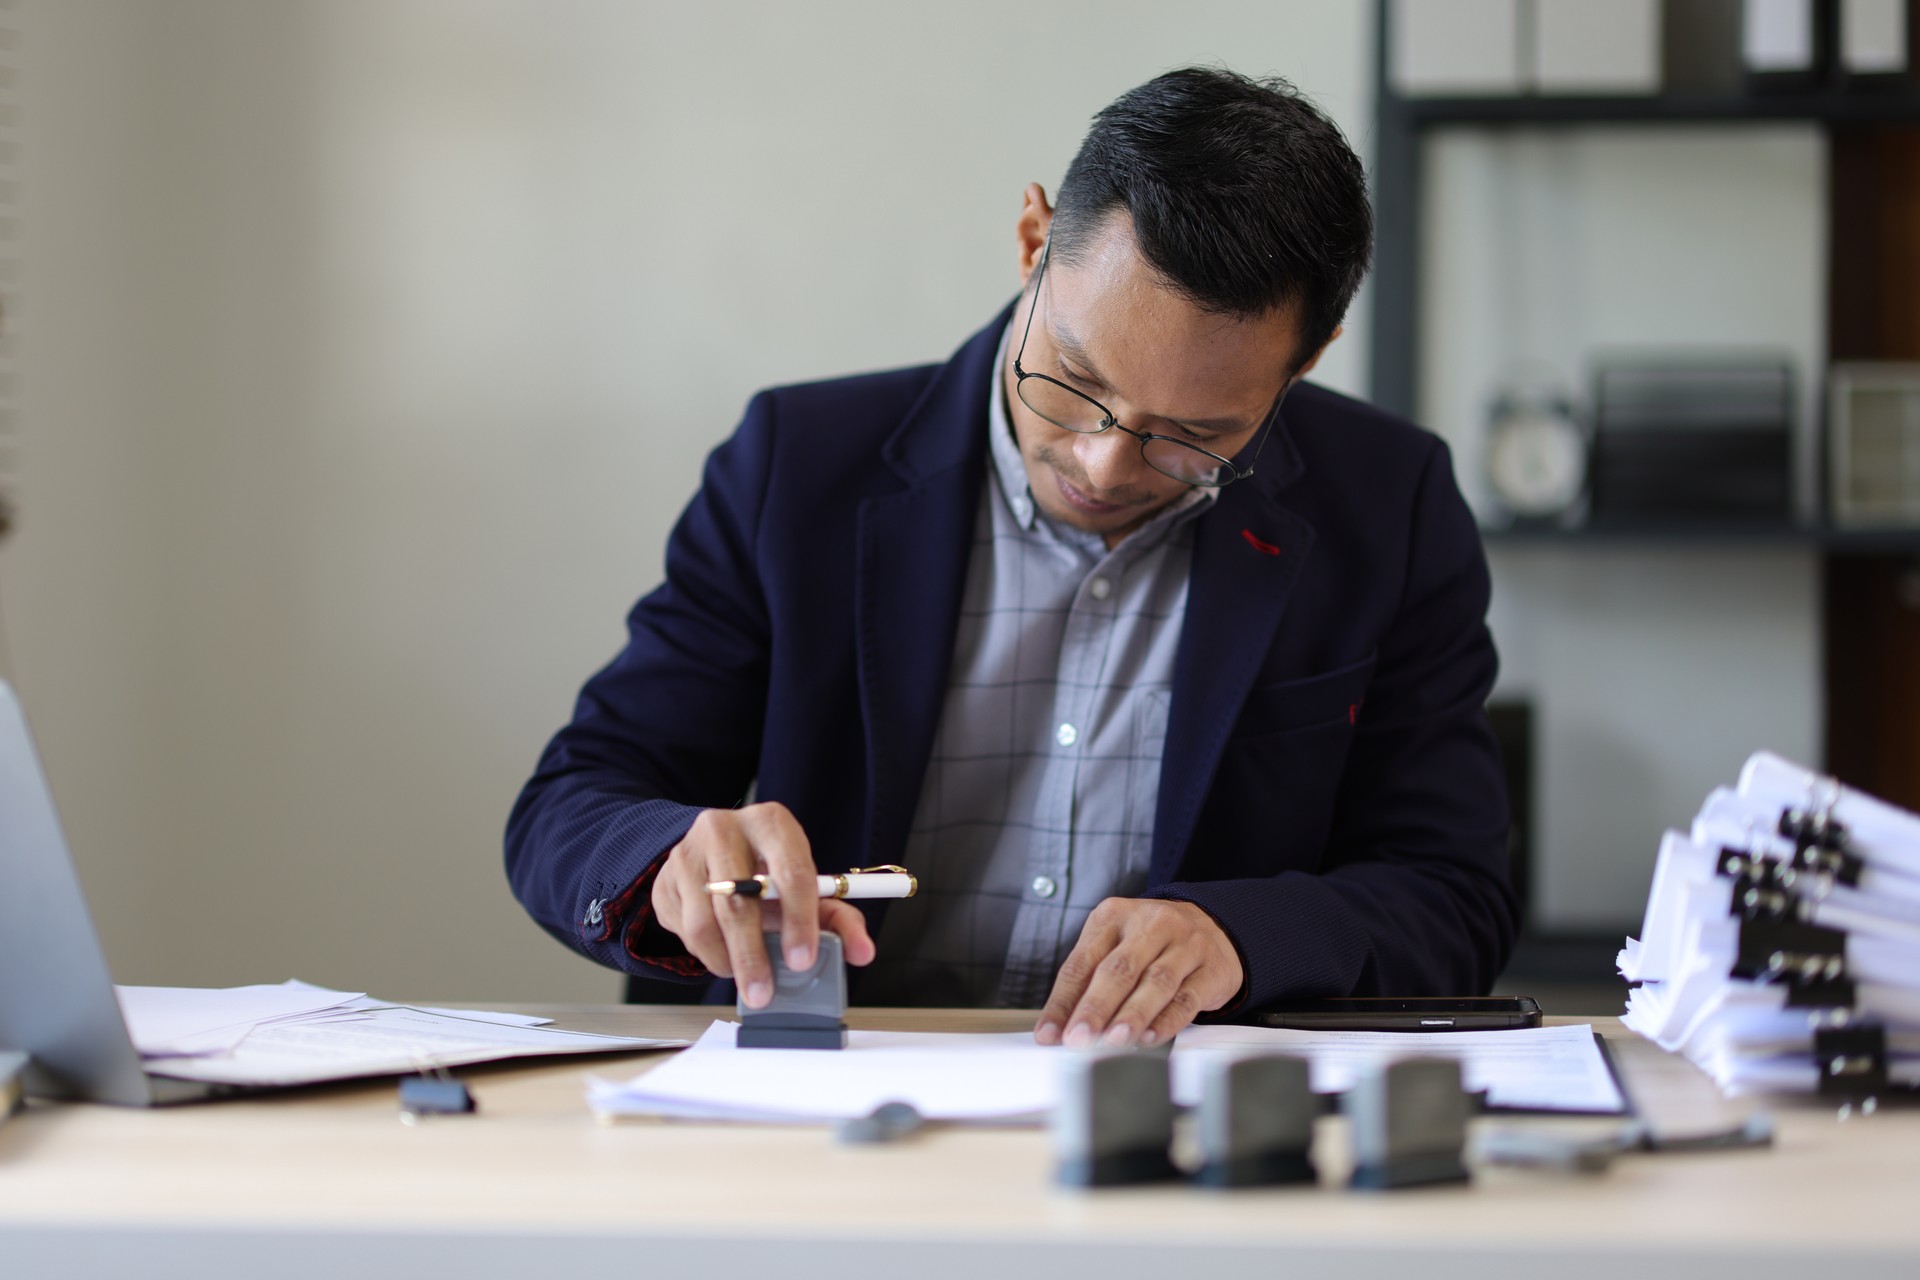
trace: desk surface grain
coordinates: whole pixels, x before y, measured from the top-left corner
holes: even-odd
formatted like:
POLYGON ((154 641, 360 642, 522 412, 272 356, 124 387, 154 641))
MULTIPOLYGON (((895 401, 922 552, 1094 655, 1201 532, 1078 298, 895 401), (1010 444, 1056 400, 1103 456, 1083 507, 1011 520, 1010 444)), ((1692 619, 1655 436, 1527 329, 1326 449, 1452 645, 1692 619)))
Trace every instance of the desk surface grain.
MULTIPOLYGON (((1716 1258, 1749 1274, 1800 1274, 1816 1256, 1868 1273, 1920 1273, 1920 1108, 1840 1121, 1831 1107, 1803 1101, 1776 1106, 1777 1144, 1770 1150, 1625 1157, 1603 1176, 1483 1169, 1473 1185, 1384 1194, 1343 1191, 1340 1120, 1321 1124, 1322 1186, 1222 1193, 1173 1186, 1086 1194, 1053 1186, 1048 1136, 1041 1130, 938 1128, 893 1147, 841 1148, 825 1129, 643 1121, 597 1124, 582 1103, 586 1075, 628 1076, 664 1059, 655 1053, 463 1068, 481 1113, 400 1125, 391 1079, 150 1111, 38 1103, 0 1128, 0 1257, 10 1236, 27 1257, 90 1257, 122 1237, 151 1252, 155 1236, 209 1245, 290 1232, 312 1240, 433 1238, 444 1262, 449 1243, 538 1237, 549 1250, 583 1239, 692 1263, 708 1245, 743 1264, 768 1248, 789 1259, 832 1245, 910 1246, 925 1253, 936 1275, 947 1264, 977 1273, 986 1245, 1008 1251, 994 1269, 1012 1275, 1056 1246, 1113 1251, 1118 1270, 1164 1266, 1168 1248, 1213 1250, 1219 1275, 1282 1255, 1356 1275, 1407 1252, 1518 1273, 1551 1259, 1562 1274, 1613 1274, 1640 1259, 1716 1258)), ((1692 1067, 1599 1020, 1641 1104, 1694 1114, 1721 1105, 1692 1067)), ((709 1008, 517 1005, 577 1030, 693 1037, 715 1013, 709 1008)), ((1007 1030, 1031 1026, 1031 1015, 1018 1012, 860 1010, 853 1025, 888 1029, 1007 1030)))

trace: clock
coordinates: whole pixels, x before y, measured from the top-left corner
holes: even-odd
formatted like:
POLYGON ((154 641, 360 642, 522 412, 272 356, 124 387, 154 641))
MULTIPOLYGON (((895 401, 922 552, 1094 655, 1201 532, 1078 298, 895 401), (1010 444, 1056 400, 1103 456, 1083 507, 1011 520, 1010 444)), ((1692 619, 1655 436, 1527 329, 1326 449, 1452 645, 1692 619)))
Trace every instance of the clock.
POLYGON ((1588 451, 1585 436, 1566 401, 1546 398, 1504 398, 1495 405, 1486 442, 1486 471, 1494 496, 1516 520, 1527 522, 1568 522, 1576 516, 1586 490, 1588 451))

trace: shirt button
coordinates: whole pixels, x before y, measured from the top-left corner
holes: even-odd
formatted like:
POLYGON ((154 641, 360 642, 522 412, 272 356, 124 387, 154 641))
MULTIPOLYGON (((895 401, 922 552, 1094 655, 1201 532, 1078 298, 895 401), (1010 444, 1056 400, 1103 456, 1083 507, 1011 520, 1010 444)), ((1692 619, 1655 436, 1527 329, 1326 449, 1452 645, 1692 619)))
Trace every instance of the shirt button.
POLYGON ((1031 883, 1031 888, 1035 895, 1043 899, 1051 898, 1057 891, 1056 881, 1044 875, 1035 877, 1031 883))
POLYGON ((1112 587, 1110 580, 1104 577, 1094 577, 1089 586, 1090 593, 1095 600, 1104 601, 1111 595, 1112 587))
POLYGON ((1062 747, 1072 747, 1077 740, 1078 734, 1076 729, 1072 724, 1062 723, 1056 731, 1056 740, 1062 747))

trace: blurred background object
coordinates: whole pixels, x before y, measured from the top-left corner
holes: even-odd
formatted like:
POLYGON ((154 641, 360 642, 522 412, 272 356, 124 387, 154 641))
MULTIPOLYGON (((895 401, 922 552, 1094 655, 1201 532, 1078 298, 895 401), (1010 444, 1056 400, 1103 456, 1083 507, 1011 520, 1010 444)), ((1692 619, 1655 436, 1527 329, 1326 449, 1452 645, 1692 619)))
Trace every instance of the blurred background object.
POLYGON ((1651 358, 1605 357, 1597 365, 1593 401, 1591 520, 1596 525, 1756 529, 1787 528, 1793 520, 1795 391, 1791 362, 1742 353, 1707 356, 1681 351, 1651 358))
POLYGON ((1653 24, 1639 6, 1585 5, 1582 20, 1618 24, 1608 46, 1647 48, 1660 73, 1638 90, 1557 92, 1539 76, 1539 38, 1555 18, 1545 0, 1389 0, 1384 13, 1375 155, 1381 214, 1370 375, 1374 397, 1437 430, 1455 447, 1457 473, 1488 526, 1504 696, 1534 703, 1534 860, 1530 925, 1514 970, 1586 981, 1610 969, 1608 918, 1632 926, 1638 908, 1616 893, 1649 869, 1661 827, 1686 821, 1695 797, 1755 745, 1822 762, 1846 780, 1909 806, 1920 804, 1920 588, 1920 535, 1901 525, 1851 526, 1825 508, 1822 476, 1829 362, 1920 359, 1920 95, 1913 76, 1914 6, 1907 0, 1665 0, 1653 24), (1507 402, 1503 375, 1517 365, 1587 370, 1591 390, 1569 413, 1589 430, 1585 501, 1560 519, 1516 522, 1481 453, 1507 444, 1486 422, 1486 404, 1507 402), (1451 10, 1511 13, 1515 73, 1504 91, 1448 85, 1442 93, 1396 79, 1400 19, 1431 25, 1451 10), (1735 378, 1727 355, 1765 353, 1735 378))
POLYGON ((1756 93, 1744 58, 1742 1, 1227 0, 1203 6, 992 0, 946 9, 855 0, 698 6, 599 0, 0 0, 0 492, 25 513, 0 549, 6 639, 116 974, 125 982, 219 985, 299 976, 424 999, 612 999, 620 983, 544 937, 507 895, 498 852, 506 809, 584 678, 618 649, 625 609, 658 580, 664 536, 752 391, 769 384, 942 359, 1016 291, 1013 224, 1024 182, 1055 186, 1091 115, 1124 89, 1190 61, 1291 77, 1344 127, 1374 174, 1379 268, 1315 379, 1410 414, 1448 439, 1468 499, 1494 524, 1490 412, 1522 366, 1555 370, 1553 400, 1588 440, 1607 353, 1767 352, 1793 369, 1786 419, 1792 517, 1765 530, 1607 531, 1584 520, 1591 456, 1567 514, 1489 533, 1501 675, 1502 735, 1514 748, 1530 932, 1513 983, 1601 976, 1644 901, 1659 832, 1761 745, 1909 805, 1920 783, 1920 627, 1910 526, 1841 527, 1825 510, 1823 411, 1832 361, 1920 362, 1920 102, 1908 71, 1829 61, 1793 93, 1756 93))
MULTIPOLYGON (((22 366, 16 494, 25 517, 0 550, 0 578, 15 670, 114 971, 122 982, 220 985, 290 977, 427 999, 615 1000, 621 980, 569 953, 531 923, 506 890, 499 845, 508 807, 583 681, 622 644, 626 609, 659 580, 664 536, 754 390, 771 384, 944 359, 1017 291, 1015 223, 1025 182, 1056 186, 1095 110, 1166 68, 1203 61, 1295 77, 1365 149, 1372 125, 1372 10, 1343 0, 906 5, 871 0, 705 5, 597 0, 21 0, 0 10, 18 37, 0 107, 19 114, 26 304, 11 316, 22 366)), ((1365 305, 1315 376, 1364 394, 1365 305)))
POLYGON ((1835 525, 1855 529, 1920 527, 1920 363, 1859 361, 1836 363, 1830 375, 1828 472, 1832 515, 1835 525))

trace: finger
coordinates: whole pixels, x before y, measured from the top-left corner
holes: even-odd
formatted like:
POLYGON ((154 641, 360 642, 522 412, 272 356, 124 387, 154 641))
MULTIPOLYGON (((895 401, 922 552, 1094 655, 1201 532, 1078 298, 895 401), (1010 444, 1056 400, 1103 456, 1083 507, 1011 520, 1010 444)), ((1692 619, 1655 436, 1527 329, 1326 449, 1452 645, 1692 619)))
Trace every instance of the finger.
POLYGON ((1122 939, 1100 962, 1068 1019, 1062 1042, 1071 1047, 1088 1047, 1106 1031, 1114 1013, 1134 991, 1152 963, 1158 959, 1162 945, 1157 938, 1149 941, 1137 936, 1129 936, 1122 939))
POLYGON ((1035 1029, 1036 1042, 1043 1045, 1061 1044, 1071 1015, 1091 981, 1100 963, 1119 940, 1119 931, 1107 923, 1098 908, 1089 918, 1075 946, 1061 967, 1035 1029))
POLYGON ((1142 1034, 1139 1042, 1149 1046, 1170 1040, 1192 1023, 1199 1012, 1215 1007, 1225 1000, 1225 996, 1210 1002, 1204 990, 1203 974, 1197 969, 1171 997, 1142 1034))
POLYGON ((707 881, 717 872, 712 870, 712 838, 703 823, 695 823, 695 827, 667 858, 661 881, 672 881, 672 889, 661 892, 671 900, 676 914, 672 920, 662 916, 661 923, 679 935, 688 952, 717 977, 733 977, 733 968, 711 894, 707 893, 707 881))
MULTIPOLYGON (((728 965, 748 1008, 764 1008, 773 994, 772 971, 765 949, 761 908, 758 899, 739 895, 711 896, 704 893, 725 945, 728 965)), ((744 879, 754 874, 755 860, 746 832, 733 812, 709 826, 705 874, 711 879, 744 879)))
POLYGON ((1137 1043, 1150 1045, 1162 1038, 1155 1028, 1156 1022, 1200 965, 1198 955, 1190 948, 1168 947, 1145 968, 1133 990, 1113 1013, 1101 1038, 1102 1046, 1121 1047, 1137 1043))
POLYGON ((849 965, 862 966, 871 963, 877 953, 877 947, 870 935, 864 913, 848 902, 828 899, 819 904, 819 925, 841 937, 845 960, 849 965))
POLYGON ((716 976, 729 977, 732 973, 725 940, 716 917, 712 898, 705 890, 705 859, 690 845, 683 853, 678 849, 661 879, 673 882, 670 894, 677 908, 671 920, 662 915, 662 924, 678 935, 690 954, 716 976))
POLYGON ((814 961, 819 926, 817 873, 808 841, 799 823, 784 805, 769 802, 742 811, 741 816, 756 857, 763 862, 783 904, 781 942, 789 968, 799 972, 810 968, 814 961))

